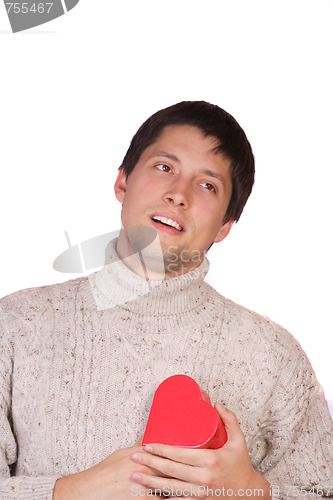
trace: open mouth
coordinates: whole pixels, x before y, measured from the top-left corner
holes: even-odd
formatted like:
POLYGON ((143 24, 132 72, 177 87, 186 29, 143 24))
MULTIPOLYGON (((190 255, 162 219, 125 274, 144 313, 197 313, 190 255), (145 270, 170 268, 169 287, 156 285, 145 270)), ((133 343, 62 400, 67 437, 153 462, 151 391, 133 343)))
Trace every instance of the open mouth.
POLYGON ((165 217, 157 216, 153 216, 152 219, 154 221, 161 224, 166 226, 175 228, 176 230, 180 232, 184 230, 183 229, 181 225, 180 225, 175 221, 171 219, 165 217))

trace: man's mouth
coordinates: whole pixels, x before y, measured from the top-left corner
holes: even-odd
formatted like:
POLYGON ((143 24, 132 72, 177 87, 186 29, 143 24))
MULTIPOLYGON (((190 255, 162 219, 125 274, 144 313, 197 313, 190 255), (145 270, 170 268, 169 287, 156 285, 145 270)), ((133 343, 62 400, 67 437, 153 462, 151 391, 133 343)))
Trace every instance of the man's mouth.
POLYGON ((183 231, 183 230, 182 226, 175 221, 169 218, 164 217, 160 216, 153 216, 152 219, 153 220, 156 222, 169 226, 173 227, 179 231, 183 231))

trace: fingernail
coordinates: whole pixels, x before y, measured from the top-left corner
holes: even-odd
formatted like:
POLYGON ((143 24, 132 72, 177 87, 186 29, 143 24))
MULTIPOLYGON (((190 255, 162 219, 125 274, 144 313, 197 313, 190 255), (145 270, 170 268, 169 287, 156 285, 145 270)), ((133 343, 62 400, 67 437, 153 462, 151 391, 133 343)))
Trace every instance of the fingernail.
POLYGON ((149 445, 145 445, 144 450, 148 452, 152 453, 154 452, 153 448, 149 445))
POLYGON ((132 459, 137 462, 141 462, 142 460, 142 455, 138 453, 136 453, 132 455, 132 459))
POLYGON ((132 474, 132 479, 138 482, 141 482, 142 481, 142 477, 138 472, 137 474, 136 472, 132 474))
POLYGON ((224 412, 225 410, 226 412, 226 408, 219 402, 216 403, 216 404, 220 410, 224 412))

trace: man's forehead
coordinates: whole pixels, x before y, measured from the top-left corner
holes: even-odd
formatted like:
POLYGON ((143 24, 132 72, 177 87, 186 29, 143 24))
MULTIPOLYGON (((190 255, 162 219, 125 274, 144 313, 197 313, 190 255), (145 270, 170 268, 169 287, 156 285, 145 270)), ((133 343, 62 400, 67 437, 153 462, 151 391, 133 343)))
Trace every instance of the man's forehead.
POLYGON ((144 155, 149 157, 160 152, 162 157, 163 156, 169 155, 172 160, 177 161, 175 154, 172 158, 173 152, 169 150, 171 145, 184 144, 188 140, 189 142, 193 140, 194 135, 199 135, 203 141, 210 142, 207 152, 214 154, 220 154, 225 159, 227 159, 220 147, 222 142, 214 135, 207 134, 206 132, 199 127, 189 124, 182 124, 180 125, 167 125, 163 128, 155 139, 146 147, 141 156, 144 155))

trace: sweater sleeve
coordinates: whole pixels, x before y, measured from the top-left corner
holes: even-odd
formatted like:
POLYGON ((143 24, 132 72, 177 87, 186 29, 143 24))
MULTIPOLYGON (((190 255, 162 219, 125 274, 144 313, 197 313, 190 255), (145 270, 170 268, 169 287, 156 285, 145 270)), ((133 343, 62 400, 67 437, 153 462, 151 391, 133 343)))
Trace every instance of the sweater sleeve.
POLYGON ((287 345, 288 355, 284 361, 277 384, 270 400, 269 408, 263 423, 266 438, 269 443, 269 450, 260 467, 262 475, 270 482, 271 486, 272 499, 291 499, 297 497, 302 497, 306 499, 324 497, 333 497, 333 424, 322 389, 316 378, 310 363, 307 357, 295 339, 288 340, 287 345))
POLYGON ((1 500, 14 499, 52 500, 54 484, 58 477, 38 476, 40 477, 11 476, 11 465, 15 466, 19 449, 19 445, 16 441, 12 425, 11 406, 12 382, 13 354, 13 340, 7 328, 8 320, 8 314, 0 303, 0 496, 1 500))

